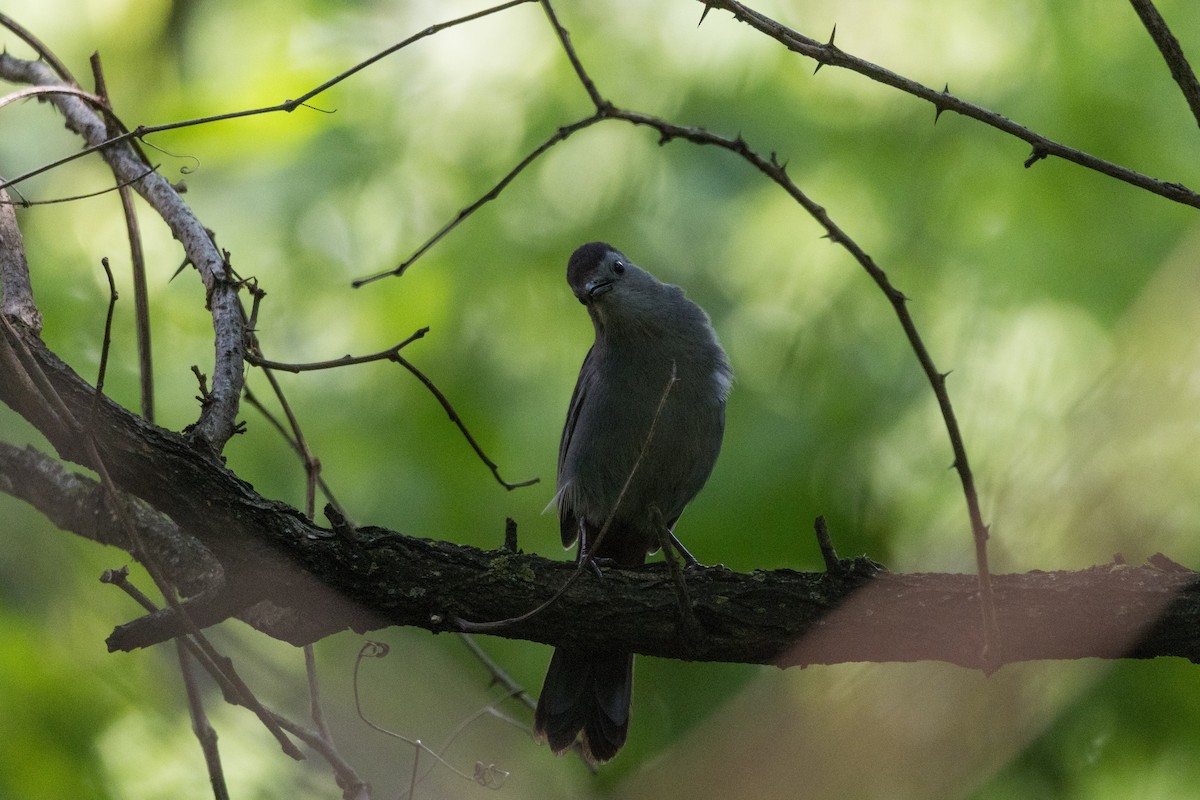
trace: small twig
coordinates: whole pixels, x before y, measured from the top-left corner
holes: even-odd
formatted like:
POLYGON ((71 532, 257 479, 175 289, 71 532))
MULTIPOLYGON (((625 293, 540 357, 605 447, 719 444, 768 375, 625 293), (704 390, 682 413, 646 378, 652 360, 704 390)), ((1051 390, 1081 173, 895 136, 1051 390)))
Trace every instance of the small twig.
POLYGON ((320 698, 320 691, 314 649, 312 644, 308 644, 303 647, 310 703, 310 716, 317 732, 323 739, 332 746, 333 738, 328 727, 320 698))
POLYGON ((457 635, 459 640, 484 667, 490 675, 493 683, 502 686, 505 691, 505 697, 515 698, 524 704, 531 710, 536 709, 536 702, 521 685, 511 678, 483 649, 472 636, 466 633, 459 632, 457 635))
POLYGON ((446 412, 451 420, 458 428, 470 446, 479 458, 489 469, 497 482, 509 491, 533 485, 539 482, 540 478, 536 477, 515 483, 507 481, 500 475, 498 465, 489 458, 476 441, 450 402, 432 381, 416 367, 397 353, 392 359, 407 370, 422 383, 437 400, 446 412))
MULTIPOLYGON (((264 417, 270 425, 276 429, 288 444, 302 460, 304 456, 300 446, 284 426, 271 411, 264 406, 247 386, 244 390, 244 398, 247 403, 257 409, 264 417)), ((344 509, 334 495, 331 489, 323 477, 318 474, 317 479, 317 485, 337 514, 345 517, 344 509)))
POLYGON ((424 337, 429 332, 429 326, 424 326, 399 343, 382 351, 360 356, 347 355, 340 358, 308 363, 288 363, 269 360, 262 357, 260 353, 252 351, 247 353, 247 361, 253 365, 269 369, 294 373, 331 369, 383 360, 396 361, 395 355, 402 349, 413 342, 424 337))
POLYGON ((505 523, 504 548, 510 552, 515 553, 519 552, 518 539, 518 528, 517 523, 512 517, 507 517, 505 523))
POLYGON ((107 280, 109 288, 109 297, 102 340, 102 346, 94 397, 93 412, 95 405, 103 394, 103 388, 106 376, 107 364, 111 346, 111 334, 113 317, 118 296, 112 271, 107 257, 103 257, 101 261, 107 280))
POLYGON ((203 705, 203 700, 196 680, 195 667, 195 660, 188 650, 183 640, 178 639, 174 642, 187 697, 193 732, 201 746, 215 800, 229 800, 229 794, 225 779, 219 750, 217 733, 210 723, 203 705))
MULTIPOLYGON (((129 241, 134 292, 135 326, 138 358, 141 407, 142 416, 153 422, 155 417, 148 294, 144 250, 132 190, 115 174, 129 241)), ((105 110, 111 109, 99 53, 93 52, 90 60, 95 83, 95 94, 102 100, 105 110)), ((105 116, 110 136, 119 131, 118 126, 112 123, 112 116, 105 116)))
MULTIPOLYGON (((362 356, 346 356, 336 359, 307 363, 288 363, 269 360, 262 357, 255 346, 247 351, 247 362, 264 369, 273 386, 277 386, 270 373, 270 369, 295 373, 336 368, 385 360, 399 364, 416 377, 437 400, 460 431, 472 449, 493 475, 496 481, 509 491, 539 483, 538 477, 515 483, 506 481, 501 475, 497 464, 484 452, 450 402, 431 379, 410 362, 399 355, 399 351, 411 343, 425 336, 430 328, 422 327, 401 342, 385 350, 362 356)), ((289 411, 288 416, 295 431, 295 421, 289 411)))
POLYGON ((842 565, 830 536, 825 516, 817 516, 814 522, 815 533, 822 556, 825 564, 826 572, 835 574, 842 571, 842 565))
POLYGON ((1151 0, 1130 0, 1131 4, 1162 55, 1170 71, 1172 77, 1179 86, 1199 126, 1200 124, 1200 82, 1187 59, 1178 40, 1173 34, 1151 0))
POLYGON ((598 113, 581 120, 561 127, 526 156, 496 184, 491 189, 469 205, 460 210, 455 216, 395 268, 352 281, 352 288, 359 288, 369 283, 391 276, 401 276, 417 260, 448 234, 485 204, 495 199, 524 170, 552 147, 564 141, 573 134, 603 120, 605 115, 598 113))
POLYGON ((112 186, 86 193, 40 200, 30 200, 22 198, 19 202, 3 198, 0 203, 14 205, 26 208, 38 206, 68 203, 102 196, 114 191, 118 191, 123 187, 128 187, 152 173, 157 172, 161 165, 155 165, 148 167, 142 173, 131 179, 122 181, 112 186))

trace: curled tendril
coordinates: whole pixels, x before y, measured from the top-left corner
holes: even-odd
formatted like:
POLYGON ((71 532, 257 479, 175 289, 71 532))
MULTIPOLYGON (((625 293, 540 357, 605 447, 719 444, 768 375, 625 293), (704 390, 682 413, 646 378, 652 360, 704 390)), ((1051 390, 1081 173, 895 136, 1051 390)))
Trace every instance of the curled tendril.
POLYGON ((367 640, 360 649, 359 658, 384 658, 390 653, 390 646, 385 643, 373 640, 367 640))
POLYGON ((510 774, 509 771, 500 769, 494 764, 490 764, 486 765, 481 762, 476 762, 474 770, 474 779, 476 783, 487 788, 494 789, 499 789, 503 787, 510 774))

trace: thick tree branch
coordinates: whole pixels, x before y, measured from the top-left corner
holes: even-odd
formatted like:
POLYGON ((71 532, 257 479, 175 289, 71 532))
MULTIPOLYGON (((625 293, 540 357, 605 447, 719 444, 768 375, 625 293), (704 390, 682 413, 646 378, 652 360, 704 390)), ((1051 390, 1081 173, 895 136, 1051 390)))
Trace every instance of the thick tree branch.
MULTIPOLYGON (((271 634, 299 645, 344 628, 366 630, 391 625, 418 626, 435 632, 456 630, 456 619, 482 620, 515 617, 547 598, 574 570, 572 563, 409 537, 372 526, 338 534, 310 523, 292 507, 262 497, 213 458, 189 446, 183 437, 152 425, 105 399, 97 409, 95 435, 115 482, 165 513, 220 560, 226 576, 224 594, 202 600, 191 609, 197 625, 212 624, 261 600, 303 611, 304 625, 279 624, 271 634)), ((695 571, 684 577, 702 635, 682 636, 673 582, 660 565, 637 570, 608 570, 603 580, 586 575, 539 615, 494 633, 558 645, 612 647, 671 658, 778 664, 938 660, 979 667, 978 583, 971 575, 832 573, 695 571)), ((1196 574, 1163 561, 1161 565, 1100 567, 1087 571, 994 576, 998 634, 996 663, 1028 659, 1176 655, 1200 661, 1200 581, 1196 574)), ((92 389, 30 334, 14 343, 6 331, 0 348, 26 347, 68 407, 80 413, 91 405, 92 389)), ((0 381, 0 399, 31 419, 67 458, 79 457, 78 433, 53 425, 54 418, 28 411, 41 402, 31 381, 0 381)), ((114 649, 130 649, 163 641, 181 630, 173 614, 167 610, 118 628, 109 641, 114 649)), ((40 509, 57 502, 54 490, 39 500, 25 493, 40 509)), ((14 473, 0 461, 4 489, 14 473)))

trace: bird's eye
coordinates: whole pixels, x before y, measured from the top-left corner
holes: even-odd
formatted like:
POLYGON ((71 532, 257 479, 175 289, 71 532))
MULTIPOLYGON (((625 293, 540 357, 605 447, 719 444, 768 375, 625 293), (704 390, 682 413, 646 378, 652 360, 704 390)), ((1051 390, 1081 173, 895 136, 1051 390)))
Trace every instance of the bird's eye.
POLYGON ((625 264, 621 261, 614 261, 612 269, 615 273, 619 275, 624 273, 625 269, 625 264))

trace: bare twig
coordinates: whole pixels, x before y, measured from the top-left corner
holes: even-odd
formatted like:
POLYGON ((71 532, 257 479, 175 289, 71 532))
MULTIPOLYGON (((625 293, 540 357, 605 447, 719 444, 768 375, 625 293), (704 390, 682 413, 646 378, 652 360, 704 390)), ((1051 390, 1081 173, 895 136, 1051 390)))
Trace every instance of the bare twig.
MULTIPOLYGON (((309 100, 376 62, 422 39, 446 29, 472 21, 535 0, 510 0, 498 5, 470 14, 430 26, 400 42, 361 62, 306 92, 295 99, 268 106, 211 115, 158 125, 141 125, 99 142, 91 143, 81 151, 43 165, 0 184, 1 190, 85 156, 134 139, 141 139, 151 134, 271 113, 285 112, 289 113, 300 107, 306 107, 309 100)), ((6 16, 0 15, 0 24, 9 20, 6 16)))
MULTIPOLYGON (((286 371, 295 373, 336 368, 385 360, 399 364, 417 378, 437 400, 460 431, 474 452, 489 469, 498 483, 508 490, 525 487, 540 482, 538 477, 515 483, 506 481, 499 472, 498 465, 486 455, 450 402, 431 379, 410 362, 399 355, 399 351, 411 343, 425 336, 429 329, 423 327, 401 342, 385 350, 362 356, 346 356, 336 359, 307 363, 289 363, 273 361, 264 358, 253 348, 247 353, 247 361, 264 369, 273 385, 278 386, 270 376, 270 370, 286 371)), ((289 413, 289 419, 295 428, 294 420, 289 413)))
POLYGON ((1177 39, 1173 34, 1151 0, 1130 0, 1131 4, 1162 55, 1170 71, 1172 77, 1179 86, 1199 126, 1200 124, 1200 84, 1177 39))
POLYGON ((475 201, 462 209, 447 223, 395 268, 353 281, 351 285, 356 288, 389 276, 401 276, 417 260, 449 233, 481 207, 494 199, 526 168, 554 146, 564 141, 573 134, 603 120, 606 116, 600 112, 579 121, 563 126, 534 149, 494 186, 475 201))
POLYGON ((111 344, 111 332, 114 313, 118 295, 113 276, 107 257, 102 257, 101 263, 106 276, 109 288, 109 300, 107 306, 106 316, 102 340, 102 346, 94 398, 97 403, 102 396, 111 344))
POLYGON ((217 733, 210 723, 203 704, 203 699, 196 681, 195 660, 182 640, 177 639, 175 643, 177 656, 187 697, 193 732, 201 746, 215 800, 230 800, 221 760, 217 733))
MULTIPOLYGON (((130 248, 135 307, 135 326, 139 367, 141 408, 142 414, 147 420, 154 421, 154 400, 148 294, 143 244, 135 206, 129 183, 123 183, 117 175, 117 186, 122 206, 130 248)), ((95 83, 95 93, 102 101, 106 110, 111 108, 99 52, 93 52, 90 60, 95 83)), ((119 131, 111 121, 112 117, 106 117, 110 137, 119 131)))
POLYGON ((18 202, 6 199, 0 200, 0 203, 14 205, 24 208, 74 202, 80 200, 101 196, 128 186, 150 174, 159 170, 161 165, 155 165, 147 168, 140 174, 128 181, 124 181, 109 187, 90 192, 50 199, 34 200, 23 199, 18 202))
POLYGON ((433 381, 410 362, 396 353, 391 359, 407 370, 422 383, 437 400, 447 414, 449 418, 458 428, 470 446, 479 458, 489 469, 497 482, 510 491, 536 484, 541 480, 537 477, 518 482, 508 482, 500 475, 498 465, 487 456, 468 429, 450 402, 433 381))
MULTIPOLYGON (((258 410, 268 422, 273 427, 278 431, 302 460, 304 455, 299 444, 272 412, 266 408, 247 385, 244 392, 244 398, 247 403, 258 410)), ((331 489, 323 477, 318 474, 317 479, 317 484, 328 501, 341 515, 345 516, 344 509, 333 494, 331 489)))
POLYGON ((269 360, 262 357, 260 353, 252 351, 247 354, 247 361, 253 365, 269 369, 296 373, 336 368, 384 360, 396 361, 396 354, 409 344, 425 336, 429 330, 427 326, 419 329, 403 341, 385 350, 362 356, 346 356, 336 359, 307 363, 287 363, 269 360))
POLYGON ((822 42, 799 33, 736 0, 698 0, 708 7, 727 10, 739 21, 774 39, 790 50, 813 59, 821 66, 841 67, 862 74, 870 79, 930 102, 940 112, 951 111, 983 123, 1026 142, 1031 146, 1031 156, 1025 163, 1027 167, 1044 157, 1055 156, 1182 204, 1200 208, 1200 194, 1181 184, 1153 178, 1052 140, 995 112, 956 97, 948 92, 931 88, 841 50, 831 42, 822 42))

